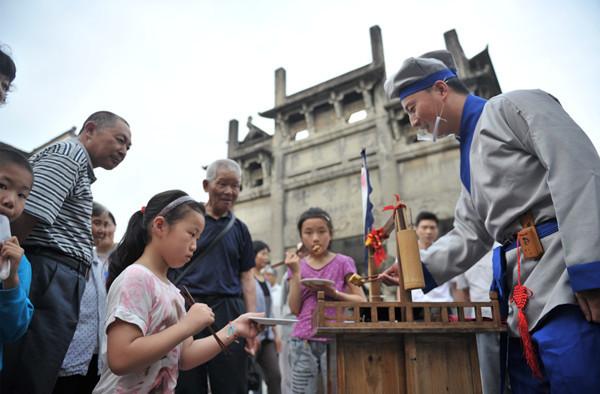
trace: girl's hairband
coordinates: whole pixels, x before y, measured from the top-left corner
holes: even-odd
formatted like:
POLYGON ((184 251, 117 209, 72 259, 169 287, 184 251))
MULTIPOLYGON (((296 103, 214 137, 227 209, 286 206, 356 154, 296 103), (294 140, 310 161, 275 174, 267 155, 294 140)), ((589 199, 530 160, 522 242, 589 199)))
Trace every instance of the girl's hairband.
POLYGON ((178 206, 187 202, 194 201, 195 201, 193 198, 188 195, 186 195, 178 198, 174 200, 167 205, 163 208, 161 210, 156 216, 163 216, 178 206))
POLYGON ((331 219, 328 215, 321 213, 316 213, 316 214, 309 216, 303 219, 302 218, 302 223, 307 220, 311 219, 318 218, 322 219, 329 223, 331 223, 331 219))
POLYGON ((319 218, 323 219, 328 222, 331 223, 331 219, 328 215, 321 213, 319 213, 312 217, 315 218, 319 218))

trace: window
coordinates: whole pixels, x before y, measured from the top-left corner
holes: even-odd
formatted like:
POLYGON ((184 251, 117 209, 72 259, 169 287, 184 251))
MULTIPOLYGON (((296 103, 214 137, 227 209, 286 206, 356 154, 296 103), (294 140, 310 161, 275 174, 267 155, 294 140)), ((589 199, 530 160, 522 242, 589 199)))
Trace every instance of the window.
POLYGON ((307 129, 303 129, 295 133, 294 137, 294 141, 298 141, 303 140, 309 137, 309 133, 307 129))
POLYGON ((358 122, 367 118, 367 114, 366 110, 361 110, 351 114, 348 120, 349 125, 350 124, 358 122))

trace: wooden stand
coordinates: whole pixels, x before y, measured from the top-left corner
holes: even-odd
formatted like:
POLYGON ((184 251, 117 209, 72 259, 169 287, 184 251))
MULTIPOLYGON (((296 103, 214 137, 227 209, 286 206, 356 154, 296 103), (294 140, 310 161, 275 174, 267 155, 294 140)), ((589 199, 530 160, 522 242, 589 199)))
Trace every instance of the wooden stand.
POLYGON ((458 393, 482 393, 475 337, 477 332, 497 332, 505 330, 505 326, 501 323, 496 293, 491 294, 492 302, 413 303, 409 302, 367 302, 361 303, 324 301, 324 294, 320 292, 313 323, 317 335, 334 337, 328 351, 328 393, 408 393, 458 393), (449 309, 456 311, 457 321, 450 319, 449 309), (466 319, 464 314, 468 311, 473 315, 474 319, 466 319), (484 313, 491 315, 491 319, 483 318, 484 313))
MULTIPOLYGON (((497 293, 490 293, 491 302, 453 302, 413 303, 410 289, 424 287, 424 281, 418 246, 406 205, 396 196, 396 205, 390 206, 395 212, 382 228, 385 238, 395 229, 399 268, 397 273, 399 302, 382 302, 379 282, 371 282, 370 302, 325 302, 323 292, 319 292, 312 325, 319 336, 332 336, 333 340, 328 349, 328 393, 419 394, 437 394, 441 393, 474 394, 482 392, 475 333, 506 331, 506 326, 501 323, 497 293), (474 317, 466 318, 467 314, 474 317)), ((373 258, 374 250, 369 248, 368 276, 376 274, 373 258)))

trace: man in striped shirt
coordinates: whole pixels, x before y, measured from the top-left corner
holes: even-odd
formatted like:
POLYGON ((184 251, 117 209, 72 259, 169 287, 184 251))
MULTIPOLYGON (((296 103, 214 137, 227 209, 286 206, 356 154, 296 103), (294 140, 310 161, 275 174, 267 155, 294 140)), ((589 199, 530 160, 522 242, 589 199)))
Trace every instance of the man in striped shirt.
POLYGON ((77 138, 53 144, 30 158, 34 174, 34 184, 22 215, 14 224, 13 232, 20 240, 31 263, 33 275, 30 296, 35 312, 28 331, 17 343, 7 346, 5 354, 5 365, 1 381, 1 392, 35 394, 52 392, 62 362, 73 336, 79 316, 79 306, 92 260, 93 243, 91 229, 92 204, 93 200, 90 186, 96 180, 93 169, 99 167, 109 170, 113 169, 124 159, 131 144, 131 134, 128 123, 122 118, 110 112, 101 111, 93 114, 86 120, 77 138))

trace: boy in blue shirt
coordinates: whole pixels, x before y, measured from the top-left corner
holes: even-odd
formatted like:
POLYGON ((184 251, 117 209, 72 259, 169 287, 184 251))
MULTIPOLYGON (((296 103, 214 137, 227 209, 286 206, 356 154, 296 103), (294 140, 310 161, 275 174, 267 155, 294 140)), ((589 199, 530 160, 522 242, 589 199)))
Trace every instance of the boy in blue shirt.
MULTIPOLYGON (((2 355, 3 343, 15 341, 25 333, 33 315, 33 306, 28 297, 31 280, 31 265, 24 255, 24 250, 20 246, 17 238, 13 236, 3 242, 0 241, 0 265, 10 261, 10 271, 8 277, 0 282, 0 371, 2 367, 2 355)), ((33 171, 27 159, 20 153, 7 145, 0 144, 0 214, 6 217, 11 223, 23 213, 25 202, 33 183, 33 171)))

